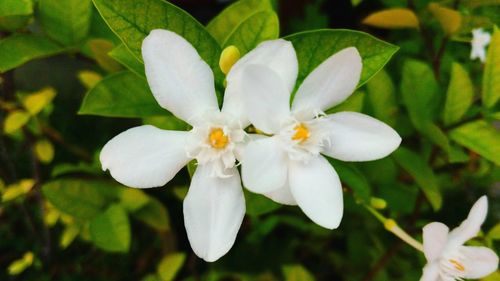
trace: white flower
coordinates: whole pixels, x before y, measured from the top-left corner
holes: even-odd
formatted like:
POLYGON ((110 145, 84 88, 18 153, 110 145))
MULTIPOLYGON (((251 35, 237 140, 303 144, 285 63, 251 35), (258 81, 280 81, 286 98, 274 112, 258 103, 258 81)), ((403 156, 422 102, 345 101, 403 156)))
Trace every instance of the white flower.
MULTIPOLYGON (((245 144, 247 138, 243 128, 249 124, 241 111, 241 101, 236 93, 239 86, 240 73, 248 59, 254 57, 253 62, 263 61, 271 64, 280 57, 269 53, 269 49, 257 48, 249 53, 234 65, 227 77, 227 87, 223 109, 219 110, 214 87, 214 78, 210 67, 204 62, 191 44, 175 33, 165 30, 154 30, 144 40, 142 50, 147 78, 153 94, 159 104, 179 118, 192 125, 193 129, 189 132, 163 130, 147 125, 132 128, 120 134, 108 142, 101 151, 100 158, 104 170, 109 169, 111 175, 119 182, 130 187, 145 188, 162 186, 171 180, 180 169, 193 159, 197 160, 198 165, 184 203, 184 220, 190 244, 197 255, 207 261, 214 261, 221 257, 232 247, 245 213, 245 203, 236 162, 245 144)), ((275 40, 264 43, 278 52, 287 42, 282 40, 275 40)))
POLYGON ((470 56, 471 60, 478 58, 482 61, 480 62, 485 62, 486 56, 486 46, 490 43, 491 37, 489 33, 484 31, 480 28, 479 28, 472 30, 473 38, 471 43, 472 47, 470 56))
POLYGON ((243 73, 242 84, 242 98, 246 107, 246 112, 252 124, 265 133, 274 136, 266 137, 250 142, 245 149, 242 161, 242 177, 244 185, 253 192, 264 194, 275 201, 283 204, 298 205, 308 217, 321 226, 331 229, 339 226, 343 213, 343 201, 342 188, 337 173, 322 154, 345 161, 367 161, 382 158, 389 154, 399 146, 401 139, 395 131, 385 124, 369 116, 354 112, 343 112, 327 115, 322 112, 344 101, 354 90, 360 78, 362 65, 361 58, 356 48, 351 47, 334 54, 315 69, 304 81, 298 89, 290 109, 290 94, 294 88, 298 70, 298 62, 293 48, 286 49, 288 60, 281 60, 282 65, 275 65, 274 69, 259 65, 248 65, 243 73), (279 74, 275 69, 287 69, 290 75, 284 76, 279 74))
POLYGON ((437 222, 430 223, 423 228, 423 239, 424 253, 428 262, 423 271, 423 275, 420 281, 448 281, 468 279, 478 279, 486 276, 495 271, 498 266, 498 257, 494 251, 485 247, 467 246, 462 246, 466 241, 476 236, 480 228, 486 217, 488 205, 486 196, 482 196, 472 207, 466 220, 462 222, 460 226, 449 232, 449 228, 444 224, 437 222))

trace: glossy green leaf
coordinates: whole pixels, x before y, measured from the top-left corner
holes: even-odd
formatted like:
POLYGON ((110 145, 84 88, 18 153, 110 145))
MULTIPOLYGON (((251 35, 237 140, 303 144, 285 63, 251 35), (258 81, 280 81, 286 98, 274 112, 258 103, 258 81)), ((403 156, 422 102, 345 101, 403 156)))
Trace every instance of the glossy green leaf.
POLYGON ((356 91, 344 101, 338 105, 326 111, 327 114, 330 114, 338 112, 347 111, 361 112, 363 110, 364 100, 366 95, 365 92, 361 91, 357 90, 359 91, 356 91))
POLYGON ((500 98, 500 30, 495 27, 488 49, 485 66, 485 69, 483 77, 482 100, 483 104, 488 108, 492 107, 497 103, 500 98))
POLYGON ((497 165, 500 165, 500 130, 492 125, 483 120, 479 120, 465 124, 451 131, 449 135, 452 140, 465 147, 477 153, 483 157, 493 162, 497 165))
POLYGON ((315 279, 311 273, 304 267, 301 265, 288 265, 282 267, 283 274, 285 278, 284 280, 287 281, 314 281, 315 279))
POLYGON ((143 39, 154 29, 166 29, 175 32, 183 37, 194 46, 200 55, 211 67, 219 84, 222 84, 223 76, 218 66, 218 62, 221 50, 216 40, 207 32, 203 26, 190 15, 181 9, 163 0, 142 0, 138 6, 137 0, 93 0, 94 3, 101 15, 109 26, 118 36, 137 59, 142 60, 141 49, 143 39))
POLYGON ((430 167, 420 155, 404 147, 401 147, 392 154, 393 159, 407 172, 412 176, 417 184, 423 192, 434 210, 436 211, 440 209, 442 205, 442 197, 439 188, 438 180, 430 167))
POLYGON ((65 45, 70 46, 80 43, 86 38, 89 33, 92 13, 92 7, 91 0, 39 0, 39 10, 40 20, 44 29, 48 36, 65 45))
POLYGON ((44 37, 26 34, 21 35, 14 35, 1 40, 0 41, 0 73, 2 73, 20 66, 32 60, 50 56, 62 52, 63 48, 44 37))
POLYGON ((425 124, 429 123, 435 119, 440 102, 440 98, 438 95, 438 86, 430 66, 425 63, 415 60, 408 60, 404 63, 402 73, 401 92, 403 97, 403 101, 407 109, 411 121, 416 128, 422 130, 425 124))
POLYGON ((206 28, 209 33, 218 41, 220 45, 226 45, 224 44, 238 26, 244 21, 256 13, 263 11, 272 11, 272 6, 269 0, 243 0, 241 1, 237 1, 225 9, 217 16, 209 22, 206 28))
POLYGON ((384 70, 382 70, 370 80, 366 85, 367 89, 367 93, 366 97, 373 111, 373 116, 391 126, 394 126, 396 123, 396 117, 398 113, 398 105, 396 99, 396 92, 394 84, 391 79, 390 75, 384 70))
POLYGON ((145 79, 141 78, 132 72, 127 71, 114 74, 109 76, 100 81, 97 85, 88 92, 84 99, 78 114, 120 117, 141 117, 166 114, 166 111, 160 107, 154 98, 145 79))
POLYGON ((165 231, 170 229, 170 220, 168 212, 164 205, 156 199, 150 196, 148 203, 131 214, 135 217, 135 218, 156 229, 161 231, 165 231))
POLYGON ((125 211, 120 205, 113 205, 104 212, 100 214, 91 221, 89 227, 92 242, 101 249, 111 252, 126 252, 129 250, 131 238, 131 233, 129 220, 125 211))
POLYGON ((369 183, 365 177, 360 170, 353 165, 349 163, 343 162, 330 158, 328 159, 334 168, 342 182, 344 183, 352 189, 356 198, 358 202, 363 203, 361 202, 367 203, 370 201, 371 195, 371 188, 369 183))
POLYGON ((53 205, 60 211, 72 216, 86 220, 91 219, 100 213, 106 205, 108 203, 112 200, 112 195, 116 190, 116 186, 110 183, 98 181, 74 179, 62 179, 49 182, 42 187, 43 193, 49 202, 53 205))
POLYGON ((158 275, 162 281, 173 281, 179 271, 183 265, 186 259, 186 253, 172 253, 167 255, 162 259, 158 265, 157 270, 158 275))
POLYGON ((111 57, 126 67, 131 71, 140 76, 145 77, 145 72, 143 63, 136 58, 127 48, 124 44, 120 44, 120 45, 113 49, 109 54, 111 57))
POLYGON ((262 11, 252 15, 237 26, 223 44, 224 48, 231 45, 237 46, 242 56, 257 46, 261 42, 267 40, 275 39, 279 37, 279 20, 276 14, 272 11, 262 11))
POLYGON ((327 29, 296 33, 283 38, 292 42, 296 51, 299 63, 299 72, 297 80, 297 87, 304 80, 306 76, 322 62, 332 55, 345 48, 354 46, 358 49, 363 61, 363 68, 361 78, 358 87, 366 83, 374 75, 383 68, 398 49, 398 47, 378 39, 368 34, 357 31, 337 29, 338 30, 327 29))
POLYGON ((453 63, 451 73, 450 83, 448 87, 443 119, 445 125, 451 125, 461 120, 473 102, 474 92, 474 87, 467 71, 463 66, 457 63, 453 63))

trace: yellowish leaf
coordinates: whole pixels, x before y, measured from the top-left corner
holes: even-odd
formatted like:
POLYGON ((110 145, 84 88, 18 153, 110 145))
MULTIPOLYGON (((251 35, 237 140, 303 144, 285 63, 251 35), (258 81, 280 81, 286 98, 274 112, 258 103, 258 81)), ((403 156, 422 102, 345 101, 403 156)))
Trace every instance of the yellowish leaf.
POLYGON ((102 76, 101 75, 97 73, 92 71, 84 70, 85 71, 80 71, 78 74, 78 78, 80 81, 85 87, 88 90, 92 88, 101 80, 102 80, 102 76))
POLYGON ((451 35, 458 31, 460 27, 462 22, 462 18, 461 14, 457 11, 449 8, 447 8, 435 3, 429 3, 428 8, 433 15, 439 22, 444 31, 447 35, 451 35))
POLYGON ((22 103, 25 108, 31 115, 35 115, 37 114, 52 101, 56 94, 55 90, 52 88, 45 88, 37 92, 31 94, 23 98, 22 103))
POLYGON ((21 273, 33 264, 34 256, 32 252, 28 252, 24 254, 24 256, 20 259, 16 260, 10 264, 7 270, 9 275, 17 275, 21 273))
POLYGON ((222 51, 219 62, 219 66, 221 70, 224 74, 228 74, 233 65, 239 60, 241 55, 239 50, 236 46, 232 45, 227 47, 222 51))
POLYGON ((122 68, 120 64, 107 54, 113 50, 114 46, 111 42, 103 39, 94 39, 89 41, 89 47, 94 56, 95 59, 100 66, 105 70, 109 72, 114 72, 118 71, 122 68))
POLYGON ((393 29, 413 28, 418 29, 419 27, 419 21, 417 17, 414 12, 408 9, 400 8, 394 8, 392 9, 382 10, 371 14, 365 18, 362 22, 364 24, 380 28, 393 29))
POLYGON ((32 179, 24 179, 14 184, 8 186, 5 190, 2 195, 2 202, 7 202, 15 199, 29 192, 33 187, 35 183, 36 182, 32 179))
POLYGON ((68 247, 74 240, 78 235, 80 232, 80 228, 76 225, 73 224, 66 227, 61 235, 61 236, 59 244, 62 249, 64 249, 68 247))
POLYGON ((53 160, 54 154, 54 148, 51 142, 45 139, 44 139, 37 141, 35 145, 35 153, 38 159, 43 163, 49 163, 53 160))
POLYGON ((8 134, 10 134, 14 133, 21 128, 28 122, 30 118, 30 114, 27 112, 22 110, 18 110, 16 111, 10 112, 7 116, 4 122, 4 132, 8 134))

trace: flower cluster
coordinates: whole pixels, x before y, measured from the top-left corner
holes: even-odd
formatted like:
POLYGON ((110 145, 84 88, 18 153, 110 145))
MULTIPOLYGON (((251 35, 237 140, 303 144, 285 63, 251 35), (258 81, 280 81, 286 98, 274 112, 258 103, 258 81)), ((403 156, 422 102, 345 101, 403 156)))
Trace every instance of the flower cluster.
MULTIPOLYGON (((293 45, 288 41, 280 39, 263 42, 240 59, 238 51, 233 47, 224 52, 230 59, 221 62, 221 68, 226 75, 226 86, 222 108, 218 106, 213 73, 191 44, 179 35, 167 30, 153 30, 143 43, 142 50, 147 80, 158 104, 193 127, 188 131, 175 131, 163 130, 147 125, 132 128, 111 139, 101 151, 100 158, 103 170, 108 170, 117 181, 127 186, 139 188, 159 187, 165 185, 189 162, 195 160, 197 165, 183 206, 185 227, 193 251, 206 261, 215 261, 228 252, 234 243, 245 214, 245 202, 242 186, 253 192, 262 194, 279 203, 298 206, 313 221, 324 228, 333 229, 339 226, 343 213, 343 194, 339 177, 327 159, 334 158, 344 161, 370 161, 386 157, 400 145, 401 138, 391 127, 369 116, 355 112, 340 112, 328 115, 325 111, 341 103, 353 93, 359 82, 362 71, 362 59, 356 47, 350 47, 333 54, 318 66, 302 81, 297 81, 299 65, 293 45), (241 177, 238 167, 241 163, 241 177)), ((470 273, 468 260, 473 251, 466 247, 459 247, 476 228, 463 234, 469 226, 462 226, 445 237, 448 231, 440 224, 431 224, 424 229, 424 247, 429 264, 425 271, 425 276, 450 276, 454 278, 465 278, 478 276, 470 273), (433 236, 448 238, 447 246, 437 247, 433 236)))

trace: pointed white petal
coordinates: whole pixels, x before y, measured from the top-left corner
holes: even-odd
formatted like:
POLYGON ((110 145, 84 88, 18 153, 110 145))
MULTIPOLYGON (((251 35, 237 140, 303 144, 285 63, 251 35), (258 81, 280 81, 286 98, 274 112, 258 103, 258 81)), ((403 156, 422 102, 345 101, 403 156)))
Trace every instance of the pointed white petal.
POLYGON ((142 52, 145 68, 147 78, 153 94, 160 105, 184 121, 190 122, 192 118, 208 110, 218 110, 217 99, 215 93, 213 73, 208 65, 204 62, 191 44, 180 36, 173 32, 165 30, 153 30, 144 40, 142 46, 142 52))
POLYGON ((259 65, 249 65, 244 69, 242 79, 243 95, 242 99, 245 106, 245 111, 251 123, 260 130, 268 134, 277 133, 280 129, 282 124, 290 115, 289 103, 290 93, 286 88, 283 82, 278 75, 271 69, 267 67, 259 65))
POLYGON ((287 168, 288 159, 286 153, 282 147, 280 140, 276 137, 266 137, 251 141, 247 145, 243 154, 242 169, 242 178, 244 186, 252 192, 264 194, 277 189, 285 185, 287 174, 288 166, 287 168))
POLYGON ((118 135, 109 141, 103 148, 100 154, 100 160, 103 170, 109 170, 114 179, 127 186, 141 188, 146 188, 163 186, 174 177, 177 172, 189 162, 185 149, 185 144, 188 132, 162 130, 149 125, 145 125, 130 129, 118 135))
POLYGON ((298 72, 298 61, 292 44, 288 41, 280 39, 263 42, 236 62, 231 69, 226 78, 227 84, 222 111, 230 113, 240 119, 244 128, 250 123, 243 111, 243 102, 242 97, 243 91, 241 81, 242 73, 246 66, 253 64, 266 66, 274 70, 281 79, 290 93, 293 90, 298 72))
POLYGON ((291 192, 288 180, 287 180, 284 186, 281 187, 268 193, 264 194, 267 197, 278 203, 286 205, 297 205, 297 203, 291 192))
POLYGON ((440 268, 438 263, 428 263, 424 268, 422 278, 421 276, 420 281, 440 281, 439 276, 440 272, 440 268))
POLYGON ((437 222, 433 222, 426 225, 423 229, 423 240, 424 254, 428 262, 432 262, 440 258, 441 255, 447 244, 449 228, 445 225, 441 223, 437 222))
POLYGON ((457 247, 464 244, 468 240, 476 236, 479 231, 482 224, 486 218, 487 213, 488 209, 488 201, 486 196, 482 196, 472 207, 466 220, 461 223, 460 226, 452 230, 449 235, 449 247, 457 247))
POLYGON ((495 252, 489 248, 483 247, 479 247, 467 246, 465 247, 461 247, 460 252, 464 257, 464 260, 462 260, 465 271, 465 278, 470 279, 479 279, 485 277, 490 274, 497 270, 498 266, 499 259, 495 252))
POLYGON ((324 111, 342 102, 353 93, 359 81, 362 68, 362 63, 361 56, 355 47, 349 47, 338 52, 327 59, 316 68, 308 75, 299 88, 295 96, 292 107, 292 112, 299 112, 306 111, 311 112, 324 111))
POLYGON ((212 177, 210 174, 211 168, 204 165, 199 165, 196 170, 193 176, 189 190, 183 205, 184 217, 185 225, 189 241, 194 252, 198 256, 206 261, 211 262, 215 261, 227 253, 234 243, 245 213, 245 203, 240 180, 239 174, 236 168, 232 168, 232 176, 227 178, 212 177))
POLYGON ((292 194, 299 206, 308 217, 317 224, 328 229, 333 229, 338 227, 341 221, 343 214, 343 200, 342 187, 338 175, 326 159, 322 156, 318 156, 311 159, 306 163, 295 161, 290 161, 289 170, 289 181, 292 194))
POLYGON ((330 134, 330 143, 325 145, 323 153, 334 158, 346 161, 369 161, 382 158, 393 152, 400 144, 401 138, 396 131, 384 123, 367 115, 355 112, 340 112, 328 116, 325 121, 325 130, 329 130, 330 134))

